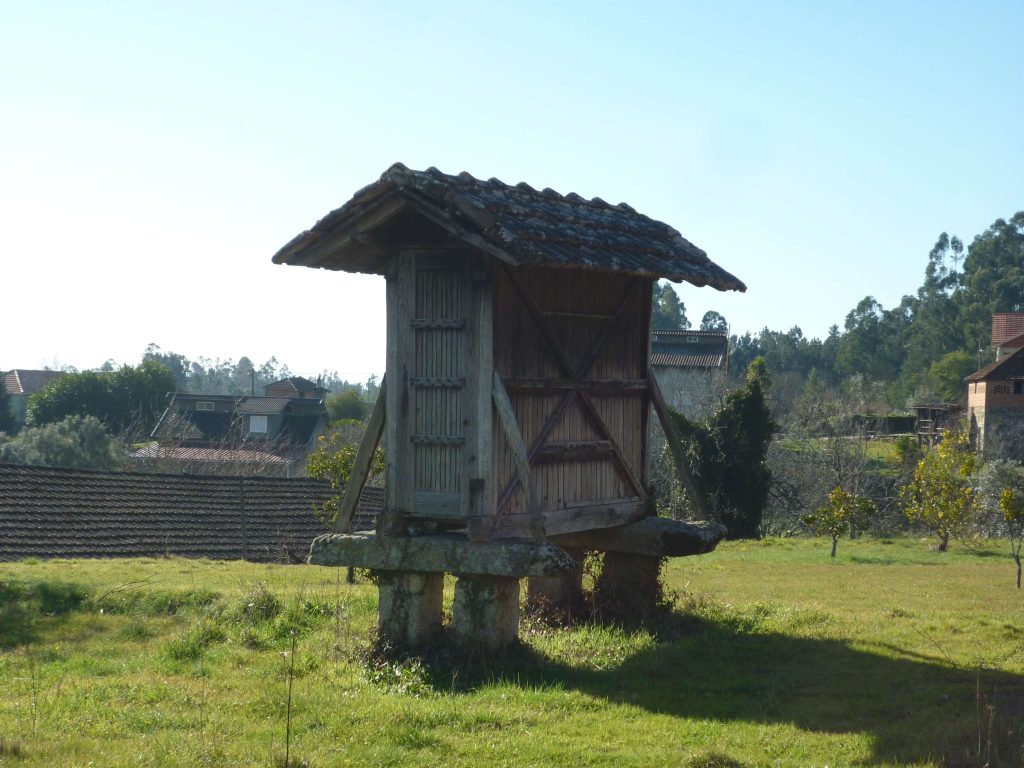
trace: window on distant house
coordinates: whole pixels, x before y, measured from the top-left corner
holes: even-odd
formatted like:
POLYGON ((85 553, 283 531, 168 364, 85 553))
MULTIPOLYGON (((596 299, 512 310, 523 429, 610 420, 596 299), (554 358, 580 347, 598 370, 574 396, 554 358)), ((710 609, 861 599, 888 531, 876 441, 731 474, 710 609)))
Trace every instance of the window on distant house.
POLYGON ((249 417, 249 434, 266 434, 268 429, 268 417, 265 415, 253 415, 249 417))
POLYGON ((1024 394, 1024 381, 1020 380, 1015 380, 1013 383, 1013 391, 1015 395, 1024 394))
POLYGON ((210 401, 198 401, 196 404, 196 411, 213 411, 215 408, 214 403, 210 401))

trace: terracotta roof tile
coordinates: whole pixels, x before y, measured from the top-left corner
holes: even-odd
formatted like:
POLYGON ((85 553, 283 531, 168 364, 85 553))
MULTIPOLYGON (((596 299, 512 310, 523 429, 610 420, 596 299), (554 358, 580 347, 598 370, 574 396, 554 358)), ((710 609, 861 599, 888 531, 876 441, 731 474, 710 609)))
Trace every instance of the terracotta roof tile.
MULTIPOLYGON (((303 556, 313 538, 325 531, 312 509, 332 495, 326 482, 309 479, 198 476, 96 471, 0 464, 0 560, 7 561, 30 557, 126 557, 171 555, 262 561, 275 561, 303 556)), ((384 502, 384 490, 368 487, 363 491, 353 527, 358 530, 371 528, 384 502)))
POLYGON ((649 218, 622 204, 613 206, 598 198, 586 199, 574 193, 563 196, 549 189, 539 192, 524 183, 512 187, 494 178, 483 182, 464 172, 454 177, 436 170, 414 171, 398 163, 387 170, 378 181, 360 190, 350 201, 286 244, 274 257, 274 262, 378 273, 384 269, 378 261, 346 251, 352 228, 364 215, 394 199, 446 229, 453 235, 512 264, 577 268, 628 273, 716 287, 720 290, 746 290, 743 283, 719 266, 667 224, 649 218), (340 247, 328 248, 329 253, 318 253, 319 246, 336 241, 340 247))

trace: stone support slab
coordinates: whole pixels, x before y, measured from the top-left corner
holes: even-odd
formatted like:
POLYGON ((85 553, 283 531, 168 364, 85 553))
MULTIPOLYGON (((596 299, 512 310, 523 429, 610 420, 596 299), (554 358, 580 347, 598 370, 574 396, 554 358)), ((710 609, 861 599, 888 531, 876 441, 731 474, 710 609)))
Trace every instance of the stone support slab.
POLYGON ((572 572, 576 566, 572 558, 559 547, 547 542, 511 541, 473 542, 457 534, 436 534, 413 536, 384 537, 369 532, 353 534, 328 534, 314 539, 308 561, 312 564, 330 566, 352 566, 391 571, 405 571, 512 577, 565 575, 572 572))
POLYGON ((621 526, 550 536, 550 541, 564 548, 574 548, 659 557, 688 556, 712 552, 726 534, 726 528, 718 523, 706 522, 687 522, 666 518, 648 517, 638 521, 621 526))
POLYGON ((404 648, 416 647, 430 641, 441 629, 442 619, 443 573, 428 573, 380 571, 379 576, 379 629, 381 638, 394 646, 404 648))
POLYGON ((460 576, 456 582, 453 609, 453 622, 455 631, 461 642, 471 648, 493 651, 499 651, 514 643, 518 638, 519 615, 519 582, 518 578, 504 577, 460 576))

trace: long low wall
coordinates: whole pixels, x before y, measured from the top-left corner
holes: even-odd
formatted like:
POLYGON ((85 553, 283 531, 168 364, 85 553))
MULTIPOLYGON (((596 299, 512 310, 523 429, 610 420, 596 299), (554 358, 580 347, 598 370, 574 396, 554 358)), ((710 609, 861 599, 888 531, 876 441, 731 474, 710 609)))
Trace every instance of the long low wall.
MULTIPOLYGON (((307 555, 312 539, 326 531, 313 509, 332 495, 326 482, 304 478, 231 477, 113 472, 0 464, 0 562, 32 557, 47 558, 165 556, 204 557, 214 559, 243 559, 263 562, 297 560, 307 555)), ((381 488, 365 488, 353 524, 354 530, 369 530, 385 498, 381 488)))

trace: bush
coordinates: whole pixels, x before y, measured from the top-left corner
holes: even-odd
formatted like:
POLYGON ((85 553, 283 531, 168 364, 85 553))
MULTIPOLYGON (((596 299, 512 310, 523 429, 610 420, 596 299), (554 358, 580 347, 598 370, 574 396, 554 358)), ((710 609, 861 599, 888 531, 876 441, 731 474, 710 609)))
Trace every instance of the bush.
POLYGON ((100 469, 115 469, 123 465, 126 455, 124 447, 110 435, 102 423, 95 416, 69 416, 60 421, 42 426, 26 427, 14 438, 0 446, 0 460, 20 464, 100 469))
POLYGON ((693 477, 697 490, 718 513, 730 539, 757 538, 771 483, 771 475, 766 462, 768 449, 777 428, 766 402, 770 381, 763 359, 758 357, 749 366, 745 385, 729 394, 721 407, 704 423, 692 422, 680 413, 670 409, 670 414, 689 454, 693 477))

